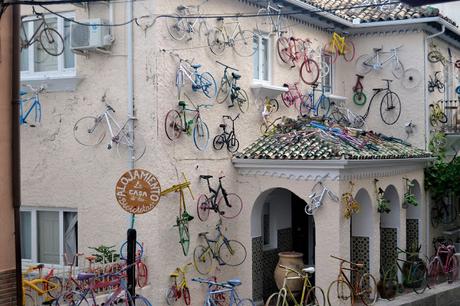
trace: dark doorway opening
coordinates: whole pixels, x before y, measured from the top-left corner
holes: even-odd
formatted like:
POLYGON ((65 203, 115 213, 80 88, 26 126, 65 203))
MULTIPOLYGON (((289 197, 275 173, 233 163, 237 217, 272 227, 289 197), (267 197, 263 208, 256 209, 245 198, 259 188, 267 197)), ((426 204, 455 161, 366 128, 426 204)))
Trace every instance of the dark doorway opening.
POLYGON ((316 243, 315 238, 315 226, 313 216, 307 215, 304 210, 305 205, 306 205, 305 201, 293 193, 291 200, 292 218, 293 249, 293 251, 304 253, 304 263, 308 265, 315 265, 315 252, 314 252, 316 243))

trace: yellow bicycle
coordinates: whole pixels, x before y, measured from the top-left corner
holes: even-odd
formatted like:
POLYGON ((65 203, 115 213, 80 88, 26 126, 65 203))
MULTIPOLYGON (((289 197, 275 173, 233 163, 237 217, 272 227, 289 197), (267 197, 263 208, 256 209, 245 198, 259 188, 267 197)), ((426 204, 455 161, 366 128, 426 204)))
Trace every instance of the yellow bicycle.
POLYGON ((22 305, 26 306, 36 305, 35 296, 43 296, 43 302, 40 304, 50 303, 62 293, 62 287, 60 278, 54 276, 48 279, 43 278, 40 274, 37 278, 28 279, 28 275, 36 270, 40 270, 44 267, 43 263, 38 265, 29 267, 22 275, 22 305))
POLYGON ((437 127, 439 123, 443 124, 447 123, 448 119, 446 115, 443 111, 441 105, 442 102, 443 104, 443 100, 440 100, 435 103, 429 105, 430 109, 430 122, 433 127, 437 127))
POLYGON ((302 273, 291 268, 282 265, 278 265, 285 270, 285 275, 282 288, 278 292, 274 293, 270 296, 264 306, 286 306, 290 305, 301 306, 307 306, 326 305, 326 301, 324 292, 319 286, 312 286, 309 280, 309 276, 315 271, 313 267, 309 267, 302 269, 302 273), (288 285, 288 281, 296 281, 298 280, 303 280, 303 285, 301 295, 298 301, 288 285), (289 276, 293 274, 295 276, 289 276))
POLYGON ((353 42, 347 37, 334 32, 332 37, 330 41, 326 44, 324 48, 324 52, 331 55, 331 59, 332 63, 335 63, 339 55, 341 55, 344 57, 345 61, 349 62, 353 60, 355 56, 355 48, 353 42))
POLYGON ((193 263, 189 263, 182 267, 178 267, 174 272, 170 274, 170 279, 171 277, 172 284, 167 293, 166 297, 166 301, 168 305, 172 305, 182 297, 183 297, 184 301, 186 305, 190 305, 191 301, 189 289, 186 277, 186 273, 189 267, 193 263), (180 279, 178 283, 179 276, 180 279))
POLYGON ((358 213, 360 208, 359 204, 355 199, 353 196, 353 191, 354 183, 350 181, 349 183, 350 185, 350 191, 343 194, 342 193, 342 197, 341 201, 344 205, 345 207, 344 216, 346 219, 350 219, 353 213, 358 213))

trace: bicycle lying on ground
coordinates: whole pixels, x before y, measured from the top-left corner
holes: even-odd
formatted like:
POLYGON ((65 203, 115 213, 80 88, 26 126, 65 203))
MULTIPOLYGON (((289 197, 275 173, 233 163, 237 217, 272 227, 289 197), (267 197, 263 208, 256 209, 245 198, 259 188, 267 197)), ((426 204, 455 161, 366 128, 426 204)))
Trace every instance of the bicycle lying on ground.
POLYGON ((216 296, 219 296, 223 294, 229 295, 229 300, 225 302, 227 306, 255 306, 254 302, 250 299, 241 299, 236 291, 236 287, 242 284, 239 279, 231 279, 224 282, 214 282, 210 280, 201 278, 192 278, 192 281, 203 283, 208 285, 208 289, 203 305, 206 306, 211 306, 220 305, 220 299, 216 299, 216 296))
POLYGON ((187 281, 186 275, 188 268, 193 263, 189 263, 182 267, 178 267, 174 272, 170 274, 171 282, 172 283, 166 295, 166 301, 168 305, 172 305, 176 302, 182 297, 184 300, 185 305, 190 305, 191 303, 190 293, 187 281))
POLYGON ((310 195, 308 196, 309 200, 306 205, 305 208, 305 213, 309 215, 313 215, 317 209, 321 207, 323 203, 324 198, 326 194, 335 202, 339 202, 339 198, 331 191, 325 186, 324 186, 322 182, 317 182, 313 187, 310 195), (317 191, 316 190, 315 192, 317 186, 320 186, 322 188, 318 195, 317 191))
POLYGON ((372 55, 364 54, 357 58, 356 63, 356 67, 358 74, 363 75, 369 73, 371 70, 378 71, 384 68, 385 65, 391 64, 392 68, 392 73, 395 78, 398 79, 402 78, 404 74, 404 69, 402 64, 399 58, 398 52, 403 46, 398 46, 400 47, 393 48, 388 51, 382 51, 384 47, 377 48, 373 48, 374 54, 372 55))
POLYGON ((380 115, 383 122, 388 125, 392 125, 397 122, 400 116, 401 112, 401 102, 398 94, 390 89, 390 84, 393 80, 385 79, 381 79, 386 83, 386 87, 373 89, 374 93, 369 102, 366 112, 362 117, 365 121, 369 114, 372 103, 374 99, 378 94, 384 93, 381 99, 380 104, 380 115))
POLYGON ((204 245, 199 245, 194 249, 193 257, 195 268, 200 274, 206 275, 213 269, 213 259, 215 259, 219 265, 237 266, 242 264, 245 260, 247 256, 246 250, 243 244, 236 240, 229 240, 222 232, 222 222, 220 219, 216 226, 217 236, 213 239, 208 238, 208 232, 199 233, 199 236, 207 243, 204 245))
POLYGON ((132 150, 132 160, 137 161, 145 154, 146 146, 143 138, 138 132, 134 133, 129 126, 134 126, 134 121, 138 119, 134 117, 129 118, 122 124, 118 123, 112 115, 115 111, 111 106, 105 103, 106 110, 101 114, 97 116, 86 116, 79 119, 75 124, 73 128, 73 133, 76 140, 79 143, 86 146, 95 146, 102 142, 105 137, 107 129, 110 135, 110 139, 106 149, 111 150, 114 144, 116 144, 118 154, 122 159, 127 159, 132 150))
POLYGON ((234 218, 239 215, 242 209, 243 204, 241 198, 237 194, 233 193, 227 193, 222 184, 222 179, 226 176, 218 176, 219 183, 216 191, 210 185, 209 179, 214 176, 208 175, 200 175, 200 179, 203 179, 207 181, 208 189, 211 194, 209 197, 205 194, 201 194, 198 198, 197 205, 197 212, 198 216, 201 221, 206 221, 209 216, 209 212, 212 210, 220 216, 229 219, 234 218))
POLYGON ((38 88, 34 88, 29 85, 27 86, 31 91, 32 95, 28 98, 24 97, 29 93, 26 91, 20 89, 20 95, 21 97, 19 101, 20 114, 19 115, 19 121, 20 125, 25 124, 31 127, 35 127, 37 123, 40 123, 41 119, 41 106, 39 96, 39 94, 47 88, 45 86, 41 86, 38 88), (27 120, 33 113, 34 117, 33 123, 27 120), (29 102, 31 102, 29 107, 24 111, 25 105, 29 102))
POLYGON ((235 134, 235 122, 239 117, 239 113, 235 118, 230 118, 232 117, 224 115, 222 119, 228 119, 232 121, 232 129, 229 133, 227 130, 227 124, 223 123, 218 126, 222 129, 222 133, 217 135, 214 139, 213 142, 213 146, 215 150, 221 150, 225 144, 227 148, 227 150, 231 153, 233 153, 237 151, 239 147, 239 142, 235 134))

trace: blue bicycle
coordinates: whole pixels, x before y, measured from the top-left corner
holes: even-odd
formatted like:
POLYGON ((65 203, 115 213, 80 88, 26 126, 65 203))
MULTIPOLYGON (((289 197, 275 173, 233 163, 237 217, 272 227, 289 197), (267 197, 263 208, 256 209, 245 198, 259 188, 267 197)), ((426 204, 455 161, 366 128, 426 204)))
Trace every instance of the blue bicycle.
POLYGON ((41 105, 39 99, 39 93, 45 90, 44 86, 38 87, 40 88, 34 89, 32 86, 28 85, 32 94, 30 97, 23 97, 30 93, 21 89, 20 92, 21 99, 19 101, 20 111, 20 115, 19 119, 20 125, 27 124, 31 127, 35 127, 36 123, 40 123, 41 119, 41 105), (34 116, 34 122, 28 122, 27 119, 33 112, 34 116), (24 112, 25 105, 30 102, 30 106, 24 112))
POLYGON ((208 289, 205 300, 203 304, 205 306, 218 306, 224 304, 230 306, 236 305, 237 306, 255 306, 254 302, 250 298, 245 299, 241 299, 236 291, 236 287, 241 285, 241 281, 238 279, 232 279, 225 282, 218 282, 212 281, 208 279, 198 278, 192 278, 192 281, 208 284, 208 289), (226 301, 223 301, 224 298, 230 300, 226 301))
POLYGON ((178 90, 178 97, 180 100, 181 94, 181 90, 185 83, 184 77, 190 80, 192 88, 194 92, 201 90, 208 98, 212 98, 216 97, 217 93, 217 84, 213 76, 209 72, 205 72, 201 74, 197 70, 202 66, 199 64, 192 64, 185 60, 180 59, 178 68, 176 72, 176 86, 178 90))
POLYGON ((329 98, 325 94, 325 90, 326 86, 322 85, 320 90, 317 90, 318 84, 313 84, 311 92, 305 95, 303 100, 300 104, 299 109, 301 116, 306 116, 310 114, 314 117, 319 117, 326 118, 329 112, 331 103, 329 98), (315 92, 322 92, 317 100, 315 98, 315 92))

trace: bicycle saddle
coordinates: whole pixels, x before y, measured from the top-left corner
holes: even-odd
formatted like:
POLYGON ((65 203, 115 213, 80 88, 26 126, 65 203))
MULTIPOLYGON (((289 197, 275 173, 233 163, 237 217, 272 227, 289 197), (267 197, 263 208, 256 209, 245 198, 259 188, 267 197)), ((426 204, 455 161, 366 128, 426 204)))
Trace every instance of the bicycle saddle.
POLYGON ((227 125, 225 124, 221 124, 218 126, 225 129, 227 125))
POLYGON ((234 287, 241 285, 243 283, 238 279, 231 279, 226 282, 231 286, 234 287))
POLYGON ((200 175, 200 178, 203 179, 208 179, 214 177, 211 175, 200 175))
POLYGON ((197 235, 201 236, 204 236, 208 234, 210 232, 202 232, 197 235))
POLYGON ((381 47, 379 48, 373 48, 373 51, 376 52, 382 51, 383 48, 381 47))
POLYGON ((241 77, 241 75, 237 73, 233 72, 232 73, 232 77, 236 80, 240 79, 241 77))
POLYGON ((384 90, 384 88, 374 88, 371 90, 378 91, 384 90))
POLYGON ((197 69, 201 67, 203 65, 199 64, 191 64, 191 67, 195 69, 197 69))
POLYGON ((388 82, 392 82, 394 80, 390 79, 381 79, 384 81, 388 82))
POLYGON ((311 274, 315 272, 315 268, 313 267, 306 267, 308 268, 303 268, 302 271, 306 273, 311 274))
POLYGON ((84 281, 82 280, 87 280, 95 277, 96 275, 94 273, 90 273, 82 272, 77 275, 77 280, 84 281))
POLYGON ((184 101, 179 101, 178 105, 181 107, 185 107, 186 106, 186 102, 184 101))

